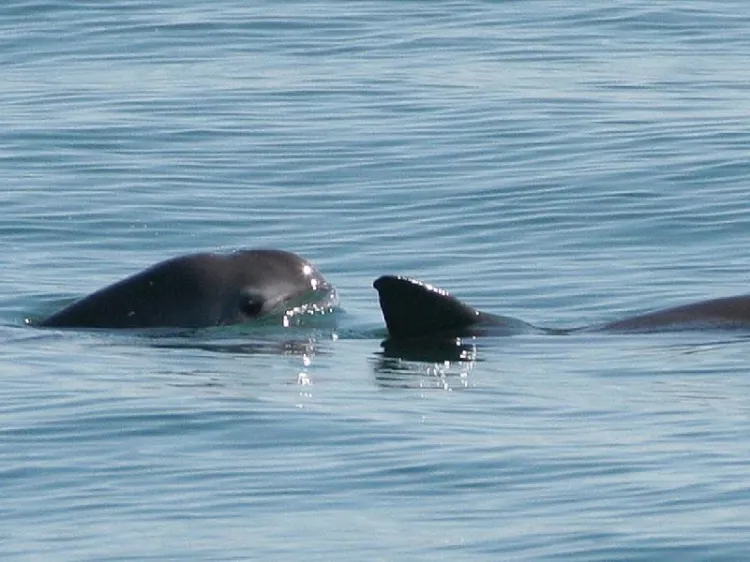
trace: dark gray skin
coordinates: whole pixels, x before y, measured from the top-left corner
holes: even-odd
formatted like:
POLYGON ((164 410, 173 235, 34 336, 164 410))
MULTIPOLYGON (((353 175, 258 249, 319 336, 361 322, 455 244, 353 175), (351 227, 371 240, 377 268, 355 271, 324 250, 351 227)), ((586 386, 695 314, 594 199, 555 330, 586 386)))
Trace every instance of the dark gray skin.
POLYGON ((310 262, 290 252, 275 250, 242 250, 228 254, 200 253, 169 259, 84 297, 41 321, 39 325, 46 327, 87 328, 163 328, 168 327, 197 328, 244 323, 267 315, 282 314, 295 306, 330 307, 336 305, 336 291, 310 262))
POLYGON ((420 339, 490 335, 498 336, 531 333, 554 334, 558 335, 581 332, 635 333, 700 329, 750 329, 750 295, 714 299, 656 311, 605 324, 569 329, 552 329, 540 328, 514 318, 485 313, 463 303, 443 290, 413 279, 394 276, 382 276, 372 284, 378 292, 381 309, 391 339, 420 339))

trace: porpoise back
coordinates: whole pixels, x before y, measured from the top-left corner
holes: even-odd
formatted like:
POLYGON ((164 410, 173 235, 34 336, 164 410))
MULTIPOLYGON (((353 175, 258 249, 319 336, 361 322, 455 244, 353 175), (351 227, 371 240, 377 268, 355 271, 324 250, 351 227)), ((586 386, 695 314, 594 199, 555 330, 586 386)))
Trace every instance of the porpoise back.
POLYGON ((655 311, 604 324, 566 329, 551 329, 537 327, 517 319, 482 312, 460 301, 445 291, 420 281, 404 277, 392 276, 382 276, 372 284, 378 292, 382 313, 391 339, 440 338, 444 336, 509 335, 528 333, 541 333, 561 335, 577 332, 593 332, 626 333, 704 329, 750 329, 750 295, 744 295, 714 299, 655 311))
POLYGON ((436 287, 411 278, 387 275, 379 278, 372 284, 378 292, 380 306, 390 337, 397 338, 454 337, 469 335, 481 335, 489 333, 496 335, 509 335, 539 331, 533 326, 515 318, 484 313, 460 301, 445 291, 436 287))
POLYGON ((750 328, 750 295, 739 295, 714 299, 687 304, 638 315, 609 323, 590 327, 585 329, 610 332, 646 332, 676 330, 707 329, 745 329, 750 328))

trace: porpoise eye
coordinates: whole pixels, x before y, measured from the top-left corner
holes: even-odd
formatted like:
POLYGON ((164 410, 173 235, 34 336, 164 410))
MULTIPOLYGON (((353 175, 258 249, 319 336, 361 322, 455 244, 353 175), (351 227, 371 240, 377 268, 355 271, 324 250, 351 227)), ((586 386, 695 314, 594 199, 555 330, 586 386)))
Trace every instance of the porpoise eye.
POLYGON ((260 315, 263 309, 264 300, 256 295, 246 294, 241 296, 239 307, 240 311, 247 317, 255 317, 260 315))

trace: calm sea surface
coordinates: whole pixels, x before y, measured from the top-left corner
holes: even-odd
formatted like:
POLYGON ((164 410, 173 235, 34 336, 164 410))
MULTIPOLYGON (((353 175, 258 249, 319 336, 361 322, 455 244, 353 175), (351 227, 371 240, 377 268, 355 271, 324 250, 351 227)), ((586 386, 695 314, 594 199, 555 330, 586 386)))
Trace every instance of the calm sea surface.
POLYGON ((372 280, 387 272, 427 279, 480 308, 552 327, 589 324, 691 300, 750 292, 750 8, 745 1, 423 2, 92 0, 84 2, 7 0, 0 5, 0 347, 0 559, 18 561, 314 560, 742 560, 750 551, 750 344, 749 334, 710 332, 640 335, 524 336, 467 341, 463 356, 389 353, 382 348, 383 325, 372 280), (80 296, 165 258, 189 252, 275 246, 306 255, 338 287, 343 308, 336 329, 221 331, 161 338, 111 332, 43 330, 25 324, 80 296))

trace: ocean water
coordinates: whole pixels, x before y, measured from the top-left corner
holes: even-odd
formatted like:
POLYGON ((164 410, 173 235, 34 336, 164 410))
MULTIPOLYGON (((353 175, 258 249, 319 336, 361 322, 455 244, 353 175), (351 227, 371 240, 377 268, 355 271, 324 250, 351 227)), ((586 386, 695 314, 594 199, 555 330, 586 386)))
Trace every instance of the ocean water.
POLYGON ((469 340, 453 354, 389 352, 372 280, 385 273, 406 274, 438 285, 482 309, 553 327, 584 325, 705 298, 748 293, 750 230, 750 11, 744 1, 439 2, 239 1, 8 1, 0 5, 0 206, 0 559, 21 561, 312 560, 742 560, 750 549, 750 339, 743 331, 625 335, 525 336, 469 340), (188 252, 276 246, 304 254, 338 287, 342 308, 336 328, 304 327, 289 331, 216 331, 163 338, 106 331, 48 330, 25 325, 74 299, 165 258, 188 252))

